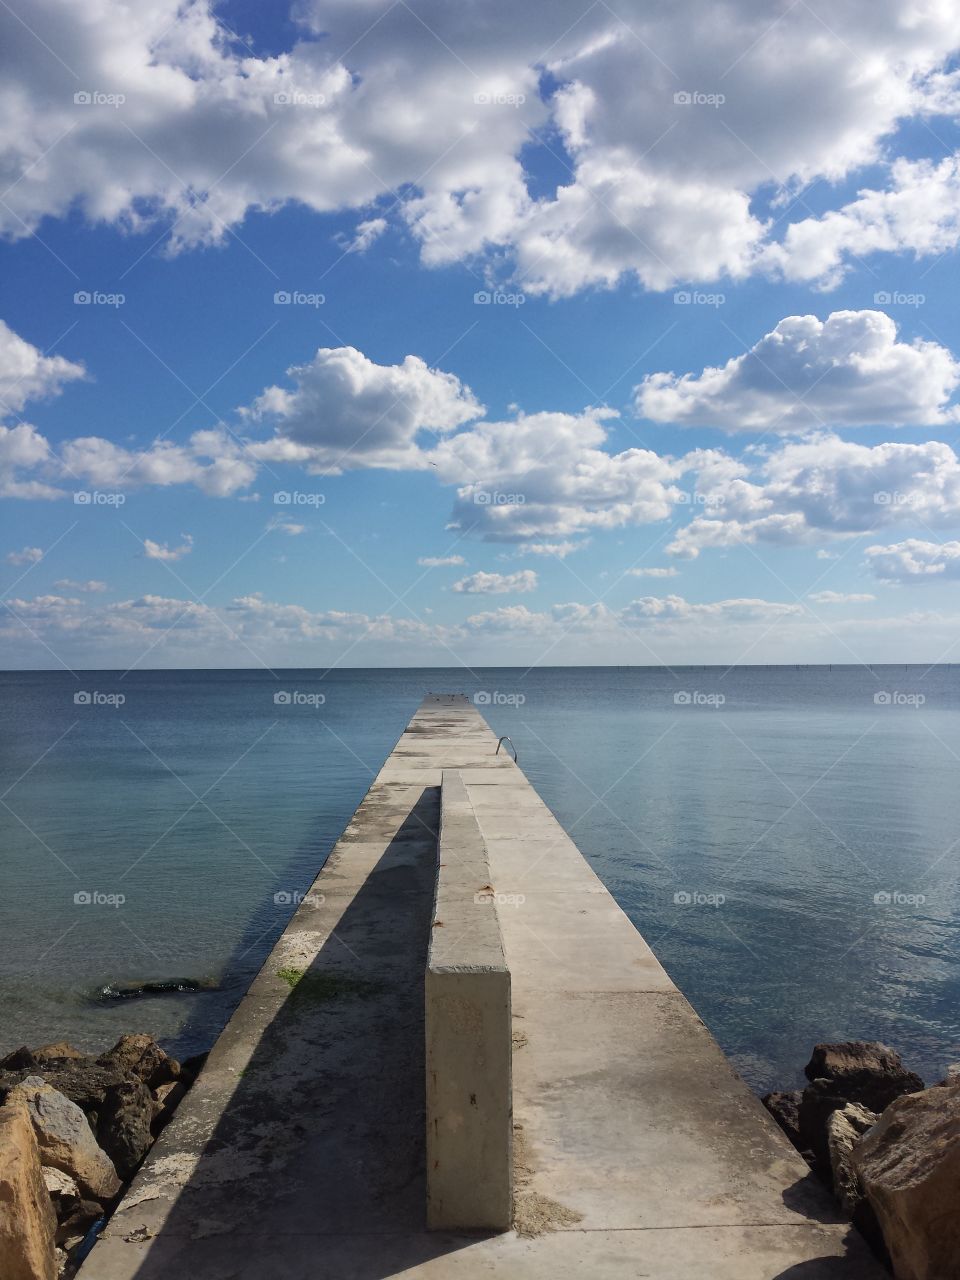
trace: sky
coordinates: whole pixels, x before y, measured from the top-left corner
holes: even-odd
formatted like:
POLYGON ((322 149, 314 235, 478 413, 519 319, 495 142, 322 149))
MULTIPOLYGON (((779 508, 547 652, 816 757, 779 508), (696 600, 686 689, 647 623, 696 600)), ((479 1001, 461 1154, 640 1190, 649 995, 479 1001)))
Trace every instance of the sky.
POLYGON ((273 3, 154 0, 11 0, 0 7, 0 663, 2 668, 306 667, 960 661, 960 272, 960 32, 951 0, 727 0, 446 4, 438 0, 307 0, 273 3))

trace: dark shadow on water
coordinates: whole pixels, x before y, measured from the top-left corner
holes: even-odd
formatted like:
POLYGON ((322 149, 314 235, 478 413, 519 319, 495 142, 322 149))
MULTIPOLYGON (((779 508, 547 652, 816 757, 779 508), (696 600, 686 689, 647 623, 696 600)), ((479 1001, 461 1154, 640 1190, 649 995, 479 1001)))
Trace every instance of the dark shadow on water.
MULTIPOLYGON (((228 1096, 217 1124, 202 1146, 203 1158, 162 1223, 135 1273, 138 1280, 166 1280, 179 1274, 224 1280, 376 1280, 468 1246, 472 1238, 425 1233, 423 976, 431 922, 440 788, 425 789, 356 894, 340 916, 335 876, 352 874, 350 844, 322 887, 326 905, 302 907, 297 928, 326 927, 335 920, 334 929, 306 971, 297 970, 294 957, 273 958, 292 986, 280 1007, 264 1011, 254 998, 240 1004, 217 1052, 196 1086, 195 1104, 228 1096), (235 1049, 256 1040, 256 1047, 242 1072, 231 1074, 235 1049)), ((115 1217, 110 1235, 123 1237, 150 1221, 150 1197, 115 1217)), ((94 1248, 83 1279, 100 1280, 95 1259, 106 1244, 94 1248)), ((155 1156, 161 1160, 168 1150, 162 1139, 155 1156)), ((188 1142, 188 1125, 175 1142, 188 1142)))

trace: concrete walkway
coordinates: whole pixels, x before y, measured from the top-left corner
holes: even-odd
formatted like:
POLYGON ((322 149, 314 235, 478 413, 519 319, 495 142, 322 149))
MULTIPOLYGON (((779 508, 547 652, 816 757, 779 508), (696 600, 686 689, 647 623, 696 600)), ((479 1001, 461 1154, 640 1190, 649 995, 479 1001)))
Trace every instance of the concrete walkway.
POLYGON ((151 1154, 81 1273, 81 1280, 158 1280, 180 1275, 215 1280, 374 1280, 394 1276, 439 1280, 487 1277, 652 1277, 658 1280, 866 1280, 883 1275, 808 1174, 806 1166, 732 1069, 702 1023, 523 775, 504 754, 480 714, 462 697, 426 698, 214 1049, 204 1072, 151 1154), (498 908, 513 988, 517 1228, 500 1236, 450 1235, 425 1231, 423 977, 432 902, 441 771, 459 767, 485 837, 495 891, 524 900, 498 908))

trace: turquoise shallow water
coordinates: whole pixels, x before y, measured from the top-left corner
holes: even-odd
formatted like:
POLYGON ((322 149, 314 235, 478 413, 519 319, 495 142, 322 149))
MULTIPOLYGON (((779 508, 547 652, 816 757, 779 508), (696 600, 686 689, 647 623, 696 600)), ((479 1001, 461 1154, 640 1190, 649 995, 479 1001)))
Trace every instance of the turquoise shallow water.
POLYGON ((862 1037, 886 1039, 931 1081, 960 1055, 960 786, 960 667, 604 669, 350 671, 236 672, 1 673, 0 767, 0 1050, 66 1037, 93 1049, 128 1029, 153 1030, 182 1054, 208 1045, 266 954, 425 692, 450 689, 476 695, 493 729, 512 736, 525 771, 749 1081, 759 1089, 792 1083, 816 1039, 862 1037), (95 994, 104 984, 184 976, 208 980, 217 988, 196 994, 104 1003, 95 994))

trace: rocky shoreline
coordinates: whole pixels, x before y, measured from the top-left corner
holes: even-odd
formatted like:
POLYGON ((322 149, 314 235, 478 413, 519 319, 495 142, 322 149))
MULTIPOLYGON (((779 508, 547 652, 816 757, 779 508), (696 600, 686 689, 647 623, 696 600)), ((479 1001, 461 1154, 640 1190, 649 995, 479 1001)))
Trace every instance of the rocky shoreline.
POLYGON ((898 1280, 960 1280, 960 1074, 960 1064, 949 1068, 943 1081, 931 1087, 904 1065, 898 1053, 880 1042, 850 1041, 817 1044, 804 1070, 808 1084, 801 1090, 768 1093, 761 1101, 813 1171, 832 1191, 841 1209, 866 1238, 876 1254, 898 1280))
POLYGON ((74 1275, 147 1153, 201 1070, 205 1055, 180 1062, 168 1056, 149 1034, 123 1035, 112 1048, 99 1055, 87 1055, 65 1042, 15 1050, 0 1061, 0 1274, 4 1280, 53 1280, 74 1275))

